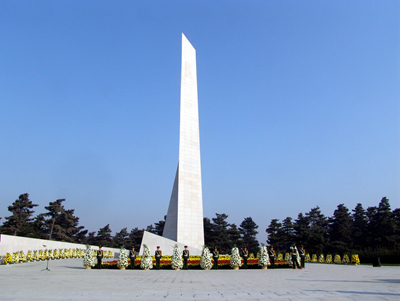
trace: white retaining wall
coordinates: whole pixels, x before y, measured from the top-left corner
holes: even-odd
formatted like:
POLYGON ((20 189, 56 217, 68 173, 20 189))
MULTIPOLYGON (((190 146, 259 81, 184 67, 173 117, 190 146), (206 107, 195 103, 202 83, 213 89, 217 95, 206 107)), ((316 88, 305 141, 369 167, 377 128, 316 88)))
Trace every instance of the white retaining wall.
MULTIPOLYGON (((74 248, 87 249, 85 244, 72 243, 41 239, 30 238, 10 235, 0 234, 0 259, 2 264, 6 253, 10 253, 12 255, 13 252, 22 251, 26 254, 28 250, 32 250, 57 249, 63 248, 64 249, 70 249, 74 248), (46 244, 46 247, 42 246, 46 244)), ((114 253, 114 257, 118 257, 121 249, 105 247, 102 247, 103 251, 110 251, 114 253)), ((98 246, 91 245, 91 248, 97 250, 98 246)))

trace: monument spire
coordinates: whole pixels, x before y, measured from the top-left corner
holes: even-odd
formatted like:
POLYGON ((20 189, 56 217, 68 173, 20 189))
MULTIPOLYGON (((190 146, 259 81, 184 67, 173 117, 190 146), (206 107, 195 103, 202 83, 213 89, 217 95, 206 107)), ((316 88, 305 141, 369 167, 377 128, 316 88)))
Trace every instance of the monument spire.
POLYGON ((163 237, 168 238, 187 245, 193 248, 201 249, 204 243, 202 191, 200 151, 199 126, 198 104, 197 81, 196 58, 196 51, 183 33, 182 36, 181 86, 180 101, 180 119, 179 160, 169 206, 163 234, 163 237))

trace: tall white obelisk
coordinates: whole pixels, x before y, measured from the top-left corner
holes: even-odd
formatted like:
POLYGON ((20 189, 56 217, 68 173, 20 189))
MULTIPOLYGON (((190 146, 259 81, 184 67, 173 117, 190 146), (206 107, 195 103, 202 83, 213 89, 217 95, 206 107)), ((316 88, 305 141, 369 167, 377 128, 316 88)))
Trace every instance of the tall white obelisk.
POLYGON ((180 96, 180 129, 179 152, 179 160, 164 229, 163 237, 179 242, 193 248, 201 249, 204 244, 203 211, 202 198, 201 164, 200 157, 199 123, 198 106, 197 80, 196 59, 196 51, 184 35, 182 33, 181 93, 180 96))

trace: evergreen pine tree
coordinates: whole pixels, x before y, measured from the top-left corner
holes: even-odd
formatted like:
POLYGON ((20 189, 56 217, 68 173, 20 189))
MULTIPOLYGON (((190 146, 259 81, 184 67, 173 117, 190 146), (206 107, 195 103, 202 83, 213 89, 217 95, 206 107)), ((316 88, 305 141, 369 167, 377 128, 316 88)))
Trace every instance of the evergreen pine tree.
POLYGON ((297 218, 293 226, 294 228, 295 240, 298 245, 304 245, 307 250, 308 248, 308 240, 310 229, 309 223, 309 219, 302 213, 299 213, 297 218))
POLYGON ((226 220, 229 216, 225 214, 220 214, 216 213, 217 218, 212 218, 213 223, 212 224, 213 233, 212 240, 212 244, 215 246, 219 247, 220 252, 222 253, 226 253, 228 252, 230 248, 231 243, 230 245, 228 230, 229 224, 226 220))
POLYGON ((367 225, 368 223, 366 213, 361 203, 358 203, 353 211, 352 217, 351 228, 351 235, 353 244, 353 248, 356 250, 363 250, 366 248, 367 244, 367 225))
POLYGON ((258 233, 256 230, 259 226, 255 223, 251 217, 246 217, 240 225, 239 229, 242 234, 242 241, 244 246, 246 246, 250 253, 257 254, 259 251, 259 243, 256 237, 258 233))
POLYGON ((294 227, 291 217, 286 217, 282 222, 282 236, 281 238, 283 241, 285 248, 288 248, 294 241, 295 240, 294 227))
POLYGON ((178 244, 175 244, 173 251, 173 252, 171 260, 171 265, 172 269, 177 270, 178 270, 182 269, 183 265, 183 263, 182 254, 179 248, 178 244))
POLYGON ((123 228, 120 232, 117 232, 113 238, 115 248, 116 247, 120 247, 129 248, 130 244, 129 243, 129 234, 127 230, 127 228, 123 228))
POLYGON ((397 236, 396 235, 396 222, 391 211, 389 200, 385 197, 383 197, 380 202, 376 212, 375 220, 376 224, 375 231, 375 243, 377 249, 381 248, 389 250, 393 249, 396 245, 397 241, 396 240, 397 236))
POLYGON ((108 224, 104 227, 99 229, 99 230, 96 237, 96 242, 100 245, 109 247, 113 247, 113 240, 111 234, 112 231, 111 230, 109 226, 109 224, 108 224))
POLYGON ((400 208, 396 208, 398 209, 393 210, 393 218, 395 222, 395 228, 396 242, 394 246, 395 249, 400 249, 400 208))
POLYGON ((0 228, 1 233, 5 234, 23 236, 32 236, 32 233, 34 233, 33 224, 33 220, 32 215, 34 211, 30 210, 39 205, 33 203, 29 199, 28 193, 20 195, 18 199, 10 206, 8 206, 8 211, 12 212, 12 215, 8 217, 5 217, 6 220, 0 228))
POLYGON ((159 222, 154 224, 155 225, 154 228, 154 232, 153 232, 154 234, 162 236, 163 234, 163 232, 165 224, 166 218, 166 214, 164 217, 164 220, 160 220, 159 222))
POLYGON ((314 253, 321 253, 326 245, 327 239, 327 227, 328 223, 327 219, 321 212, 318 206, 310 210, 306 215, 309 221, 310 229, 308 239, 308 248, 314 253))
POLYGON ((284 243, 282 239, 282 224, 278 222, 280 221, 277 219, 272 219, 270 224, 266 230, 268 237, 267 242, 270 246, 274 246, 274 248, 277 252, 280 251, 284 250, 284 243))
POLYGON ((229 238, 230 241, 232 245, 236 245, 240 247, 243 247, 243 244, 241 238, 241 233, 238 229, 235 223, 231 224, 228 230, 229 238))
POLYGON ((213 237, 213 230, 212 226, 211 221, 209 218, 205 217, 203 218, 204 234, 205 244, 208 245, 212 245, 214 244, 213 237))
POLYGON ((54 202, 50 202, 45 208, 49 212, 42 214, 45 217, 49 217, 43 222, 46 226, 46 232, 48 235, 49 240, 53 240, 69 242, 81 242, 85 241, 85 237, 88 231, 87 230, 83 230, 84 226, 78 226, 79 222, 79 218, 74 215, 74 209, 65 209, 62 203, 66 200, 64 199, 59 199, 54 202))
POLYGON ((367 238, 366 245, 368 250, 373 250, 377 249, 378 242, 379 238, 378 235, 379 231, 378 226, 379 228, 379 224, 377 220, 377 216, 378 208, 375 206, 371 206, 373 207, 368 207, 366 211, 367 221, 367 234, 366 232, 367 238))
POLYGON ((335 253, 342 253, 350 251, 351 245, 351 217, 348 208, 343 205, 345 204, 340 204, 334 212, 333 217, 329 219, 329 231, 330 243, 331 251, 335 253))
POLYGON ((90 245, 97 245, 96 237, 96 233, 94 230, 93 232, 89 232, 88 236, 86 237, 85 242, 90 245))
POLYGON ((133 229, 132 229, 129 235, 130 246, 134 246, 138 253, 140 250, 140 248, 143 235, 144 229, 138 229, 138 227, 137 227, 133 229))
POLYGON ((48 239, 48 235, 46 226, 46 222, 44 217, 43 214, 39 214, 33 219, 32 226, 33 232, 29 235, 27 235, 28 237, 44 239, 48 239))

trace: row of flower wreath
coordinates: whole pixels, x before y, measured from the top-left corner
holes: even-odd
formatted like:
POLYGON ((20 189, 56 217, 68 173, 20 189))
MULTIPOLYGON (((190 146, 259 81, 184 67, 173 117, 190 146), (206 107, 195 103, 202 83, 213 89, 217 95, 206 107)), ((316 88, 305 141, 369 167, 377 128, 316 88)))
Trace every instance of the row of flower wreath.
MULTIPOLYGON (((188 266, 199 266, 203 269, 208 270, 212 268, 213 264, 212 256, 208 248, 204 246, 202 256, 190 256, 188 262, 188 266)), ((231 252, 232 256, 226 255, 220 255, 218 262, 218 266, 229 265, 233 268, 242 267, 243 261, 239 254, 239 249, 235 246, 231 252)), ((160 265, 163 266, 170 266, 174 269, 181 269, 183 266, 182 254, 177 244, 175 245, 172 256, 163 256, 160 265)), ((151 255, 148 247, 144 245, 143 255, 136 258, 135 265, 140 263, 140 267, 145 270, 153 268, 153 264, 155 263, 155 258, 151 255)), ((257 253, 258 258, 249 258, 247 262, 248 265, 259 265, 257 266, 265 267, 271 264, 268 255, 267 249, 264 245, 258 255, 257 253)), ((118 268, 123 269, 127 267, 130 263, 124 248, 121 248, 119 257, 117 261, 105 262, 104 261, 103 266, 112 266, 116 264, 118 268)), ((83 265, 86 267, 92 267, 95 265, 94 258, 91 254, 90 249, 87 249, 87 255, 85 255, 83 265)), ((288 262, 276 261, 275 265, 288 265, 288 262)))
POLYGON ((356 265, 360 264, 360 260, 358 254, 352 254, 350 259, 348 254, 344 254, 342 258, 339 254, 335 254, 333 259, 332 254, 327 254, 326 257, 322 254, 320 254, 317 258, 317 254, 313 254, 310 258, 310 254, 306 254, 305 262, 320 263, 327 263, 346 264, 351 263, 356 265))
MULTIPOLYGON (((64 249, 53 249, 35 250, 33 251, 29 250, 26 254, 22 251, 11 253, 13 254, 7 253, 4 259, 4 264, 17 263, 45 260, 76 258, 83 258, 85 254, 85 250, 77 248, 75 249, 64 249)), ((104 251, 104 258, 113 258, 114 256, 113 252, 109 251, 104 251)), ((94 256, 96 255, 96 251, 92 249, 92 255, 94 256)))

